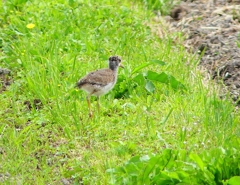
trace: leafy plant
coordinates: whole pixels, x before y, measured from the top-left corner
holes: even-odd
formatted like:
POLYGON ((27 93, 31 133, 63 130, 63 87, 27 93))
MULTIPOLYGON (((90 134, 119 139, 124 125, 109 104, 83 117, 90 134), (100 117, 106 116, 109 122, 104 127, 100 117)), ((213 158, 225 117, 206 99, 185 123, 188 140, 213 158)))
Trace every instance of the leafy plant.
POLYGON ((130 72, 130 76, 128 77, 123 76, 123 75, 119 77, 119 82, 117 86, 115 87, 116 91, 115 98, 128 97, 129 93, 129 92, 133 92, 131 91, 138 86, 143 87, 144 87, 147 92, 150 93, 154 93, 156 87, 153 82, 157 82, 162 83, 168 85, 174 89, 175 90, 186 90, 186 87, 179 81, 173 76, 168 74, 164 72, 158 73, 151 70, 149 70, 141 72, 141 70, 148 67, 148 66, 155 65, 163 66, 167 64, 166 63, 162 61, 158 60, 154 59, 156 60, 152 60, 149 62, 144 63, 135 68, 130 72))
POLYGON ((209 151, 205 151, 200 154, 193 153, 187 154, 187 150, 175 150, 165 149, 161 155, 149 155, 141 157, 137 156, 133 157, 127 162, 122 166, 106 170, 111 176, 111 184, 177 184, 181 183, 188 184, 233 184, 237 185, 237 183, 240 177, 240 152, 234 148, 230 149, 217 148, 209 151))

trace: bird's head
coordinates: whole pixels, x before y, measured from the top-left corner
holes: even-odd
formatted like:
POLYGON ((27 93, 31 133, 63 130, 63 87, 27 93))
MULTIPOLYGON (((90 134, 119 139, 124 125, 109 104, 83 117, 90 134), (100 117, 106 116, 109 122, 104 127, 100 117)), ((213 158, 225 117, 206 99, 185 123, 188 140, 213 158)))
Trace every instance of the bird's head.
POLYGON ((120 67, 124 68, 121 63, 121 58, 118 56, 111 56, 109 59, 109 67, 111 70, 115 70, 119 67, 120 67))

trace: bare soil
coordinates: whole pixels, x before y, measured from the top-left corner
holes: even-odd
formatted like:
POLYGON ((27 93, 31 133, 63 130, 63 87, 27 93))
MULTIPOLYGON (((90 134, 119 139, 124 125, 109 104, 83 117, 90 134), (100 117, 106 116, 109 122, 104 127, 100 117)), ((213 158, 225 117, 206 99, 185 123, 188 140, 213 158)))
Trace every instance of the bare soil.
POLYGON ((184 33, 185 37, 184 46, 191 52, 203 54, 200 61, 199 65, 205 68, 213 79, 217 82, 223 83, 228 90, 232 98, 236 105, 240 106, 240 32, 240 0, 233 1, 215 0, 216 1, 208 0, 187 0, 174 8, 171 12, 171 18, 166 19, 171 23, 171 27, 184 33))
POLYGON ((8 86, 12 83, 11 72, 10 70, 4 68, 0 68, 0 93, 1 93, 6 90, 7 86, 8 86))

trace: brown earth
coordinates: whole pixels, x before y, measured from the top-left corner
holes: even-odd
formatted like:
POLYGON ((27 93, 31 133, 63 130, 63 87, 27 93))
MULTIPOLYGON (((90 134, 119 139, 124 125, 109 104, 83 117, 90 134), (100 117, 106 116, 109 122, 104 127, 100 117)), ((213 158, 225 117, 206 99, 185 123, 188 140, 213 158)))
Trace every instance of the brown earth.
POLYGON ((11 72, 10 70, 4 68, 0 68, 0 93, 1 93, 6 90, 7 86, 8 86, 12 83, 11 72))
POLYGON ((240 32, 240 0, 231 1, 217 0, 213 1, 201 0, 187 0, 174 8, 171 12, 171 17, 167 19, 170 23, 172 29, 181 31, 185 36, 184 46, 191 52, 202 54, 199 65, 205 68, 213 79, 217 82, 222 82, 228 90, 232 98, 237 105, 240 106, 240 32))

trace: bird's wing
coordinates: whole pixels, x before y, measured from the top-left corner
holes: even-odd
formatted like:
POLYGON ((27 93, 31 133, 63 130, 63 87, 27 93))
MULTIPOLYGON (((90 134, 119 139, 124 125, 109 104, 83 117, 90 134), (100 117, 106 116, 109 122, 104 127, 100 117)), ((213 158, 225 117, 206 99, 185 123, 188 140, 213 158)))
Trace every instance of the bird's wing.
POLYGON ((100 69, 102 70, 98 70, 90 73, 78 81, 77 86, 80 87, 88 83, 93 85, 97 85, 104 86, 111 82, 113 82, 115 80, 115 76, 112 70, 108 69, 100 69))

